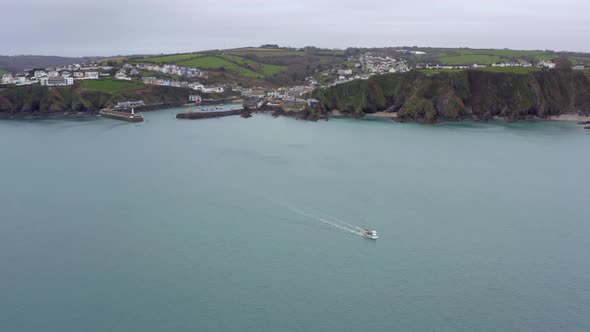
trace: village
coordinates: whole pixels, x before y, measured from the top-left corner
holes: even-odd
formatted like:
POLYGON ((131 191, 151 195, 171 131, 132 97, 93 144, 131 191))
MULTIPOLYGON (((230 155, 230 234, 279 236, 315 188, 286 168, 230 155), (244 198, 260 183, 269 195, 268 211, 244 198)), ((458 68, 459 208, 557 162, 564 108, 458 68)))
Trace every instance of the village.
MULTIPOLYGON (((402 57, 370 52, 366 52, 353 56, 348 56, 344 64, 330 68, 306 78, 303 85, 276 87, 276 88, 243 86, 235 82, 227 82, 210 85, 200 83, 210 78, 207 70, 173 64, 164 64, 144 63, 136 61, 115 65, 93 62, 81 64, 76 63, 56 68, 32 68, 19 73, 2 75, 1 84, 5 86, 23 86, 37 84, 43 86, 56 87, 73 86, 76 81, 109 79, 140 82, 146 85, 151 85, 190 89, 196 93, 187 95, 187 102, 199 103, 209 96, 241 98, 247 102, 243 104, 250 108, 281 109, 287 111, 299 111, 317 106, 317 101, 304 97, 317 88, 323 88, 357 80, 368 80, 371 76, 392 73, 402 73, 414 70, 443 70, 476 69, 488 67, 532 67, 552 69, 557 65, 551 61, 539 61, 535 63, 525 61, 511 62, 499 62, 491 64, 445 65, 438 63, 418 62, 411 65, 402 57)), ((396 50, 401 54, 422 55, 426 52, 403 50, 396 50)), ((584 70, 583 65, 572 68, 578 70, 584 70)))

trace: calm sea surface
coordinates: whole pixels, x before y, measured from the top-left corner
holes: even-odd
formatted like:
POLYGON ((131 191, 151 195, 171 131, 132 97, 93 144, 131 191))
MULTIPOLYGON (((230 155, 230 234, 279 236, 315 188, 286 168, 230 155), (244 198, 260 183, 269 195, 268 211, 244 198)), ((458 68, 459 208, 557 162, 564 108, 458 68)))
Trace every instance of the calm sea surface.
POLYGON ((146 122, 134 124, 99 118, 0 121, 0 332, 250 331, 590 331, 590 131, 568 122, 470 123, 432 125, 398 124, 390 121, 339 119, 314 123, 260 115, 246 120, 238 117, 194 121, 174 119, 175 109, 145 113, 146 122), (302 214, 333 222, 335 218, 360 226, 368 225, 379 231, 380 239, 374 242, 302 214))

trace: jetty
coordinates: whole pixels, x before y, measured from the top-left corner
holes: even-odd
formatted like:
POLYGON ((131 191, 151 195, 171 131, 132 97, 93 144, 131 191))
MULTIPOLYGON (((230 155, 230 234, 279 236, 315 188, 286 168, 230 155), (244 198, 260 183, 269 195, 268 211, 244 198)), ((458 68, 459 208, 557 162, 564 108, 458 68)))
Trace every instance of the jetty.
POLYGON ((144 120, 143 116, 139 114, 135 114, 134 110, 132 108, 131 112, 121 111, 117 111, 110 109, 103 109, 99 111, 99 115, 103 117, 131 122, 140 122, 144 121, 144 120))
POLYGON ((209 112, 198 112, 188 111, 175 114, 177 119, 198 119, 215 118, 229 116, 238 115, 242 115, 243 112, 245 112, 243 109, 225 111, 209 112))

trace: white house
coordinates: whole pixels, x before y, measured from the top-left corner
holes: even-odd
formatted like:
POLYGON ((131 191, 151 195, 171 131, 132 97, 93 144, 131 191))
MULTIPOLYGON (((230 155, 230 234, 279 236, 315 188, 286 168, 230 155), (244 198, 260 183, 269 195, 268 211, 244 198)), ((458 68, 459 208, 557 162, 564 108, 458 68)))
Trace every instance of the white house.
POLYGON ((338 74, 341 75, 350 75, 352 74, 352 70, 350 69, 347 69, 343 70, 338 70, 338 74))
POLYGON ((193 83, 188 86, 195 90, 200 91, 202 91, 204 89, 204 85, 199 83, 193 83))
POLYGON ((77 71, 73 73, 73 77, 77 79, 80 79, 84 77, 84 72, 78 71, 77 71))
POLYGON ((18 85, 25 85, 26 83, 27 82, 25 77, 23 76, 18 76, 13 78, 12 83, 18 85))
POLYGON ((74 81, 75 80, 71 77, 55 76, 46 76, 48 77, 43 77, 39 79, 41 85, 44 86, 66 86, 73 85, 74 81))
POLYGON ((88 71, 84 73, 84 78, 87 79, 98 79, 99 77, 99 72, 93 71, 88 71))
POLYGON ((190 102, 201 103, 202 99, 200 95, 189 95, 189 100, 190 102))
POLYGON ((116 73, 115 78, 115 79, 120 80, 131 80, 131 78, 127 77, 127 75, 122 71, 120 71, 116 73))
POLYGON ((13 82, 13 76, 10 74, 5 74, 3 75, 2 76, 2 84, 12 84, 13 82))
POLYGON ((223 87, 219 86, 215 87, 203 87, 203 89, 201 91, 204 93, 221 93, 225 91, 225 90, 223 87))
POLYGON ((540 63, 539 61, 538 67, 544 67, 550 69, 552 69, 556 67, 556 64, 552 62, 548 61, 541 61, 540 63))
POLYGON ((44 70, 35 70, 33 74, 33 77, 38 78, 42 77, 47 76, 47 72, 44 70))

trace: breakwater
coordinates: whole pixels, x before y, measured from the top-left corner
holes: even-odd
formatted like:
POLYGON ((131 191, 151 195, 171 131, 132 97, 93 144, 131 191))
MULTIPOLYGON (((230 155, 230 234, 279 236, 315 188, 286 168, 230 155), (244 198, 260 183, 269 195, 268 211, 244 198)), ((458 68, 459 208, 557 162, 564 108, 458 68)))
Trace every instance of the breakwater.
POLYGON ((133 114, 128 112, 120 111, 116 111, 108 109, 104 109, 98 112, 103 117, 132 122, 140 122, 144 121, 144 119, 142 115, 138 114, 133 114))
POLYGON ((224 111, 212 112, 194 112, 190 111, 175 114, 177 119, 197 119, 214 118, 228 116, 238 115, 242 115, 244 111, 242 108, 237 110, 224 111))

